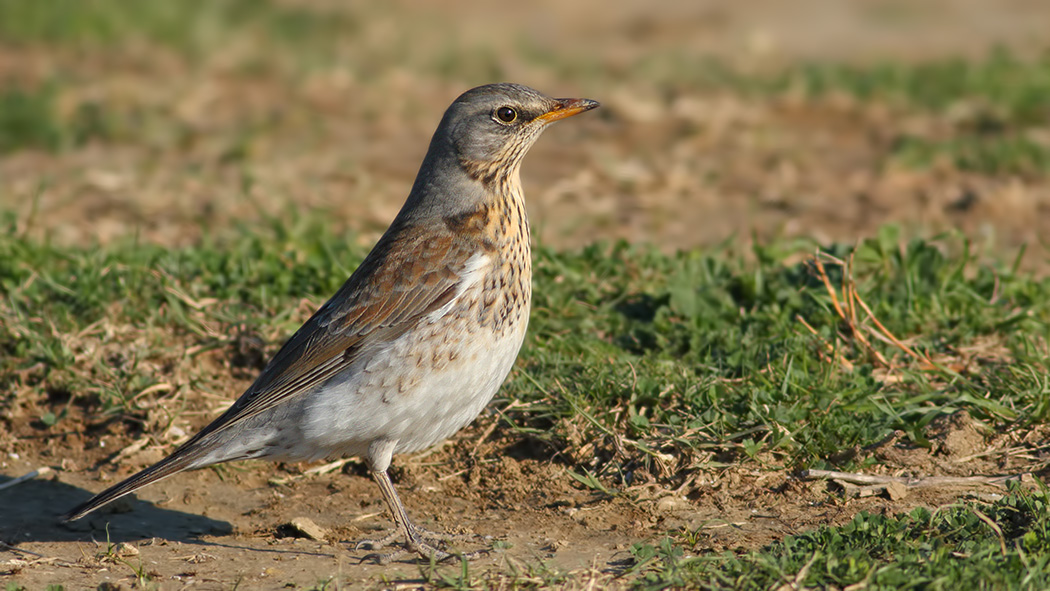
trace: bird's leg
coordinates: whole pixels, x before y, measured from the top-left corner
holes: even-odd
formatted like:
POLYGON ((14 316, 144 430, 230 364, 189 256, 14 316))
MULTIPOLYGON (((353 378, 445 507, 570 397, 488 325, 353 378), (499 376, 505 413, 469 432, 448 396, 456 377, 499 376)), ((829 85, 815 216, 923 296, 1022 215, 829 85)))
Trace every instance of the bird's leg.
POLYGON ((379 486, 397 527, 391 534, 380 540, 363 540, 357 544, 357 548, 367 547, 371 549, 380 549, 397 538, 399 533, 404 536, 406 543, 403 549, 387 554, 377 554, 370 556, 380 563, 387 563, 410 552, 415 552, 425 559, 445 560, 453 555, 435 547, 431 542, 455 539, 455 536, 430 532, 411 523, 404 507, 388 475, 386 470, 372 470, 371 475, 379 486))

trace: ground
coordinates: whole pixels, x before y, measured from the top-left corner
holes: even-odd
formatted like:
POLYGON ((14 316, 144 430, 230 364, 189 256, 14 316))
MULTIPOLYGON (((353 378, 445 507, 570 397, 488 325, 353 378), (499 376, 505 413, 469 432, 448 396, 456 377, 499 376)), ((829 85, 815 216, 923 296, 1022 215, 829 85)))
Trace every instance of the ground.
MULTIPOLYGON (((355 461, 321 474, 309 473, 316 465, 238 464, 220 472, 207 470, 183 474, 148 488, 131 501, 123 500, 77 523, 56 524, 57 513, 87 498, 87 494, 160 458, 160 451, 147 449, 125 456, 116 470, 103 459, 115 454, 99 446, 80 453, 67 441, 57 445, 29 443, 24 457, 6 459, 5 472, 20 475, 61 453, 62 474, 21 484, 5 494, 5 503, 19 512, 6 518, 5 537, 26 540, 18 548, 42 555, 10 568, 20 583, 32 589, 62 580, 78 588, 94 588, 104 583, 134 587, 141 573, 163 588, 286 588, 290 582, 307 588, 333 579, 351 587, 414 588, 426 581, 428 565, 376 565, 367 551, 353 548, 356 540, 378 537, 391 526, 377 488, 355 461), (320 539, 313 539, 290 525, 303 517, 321 527, 320 539)), ((579 487, 547 453, 531 457, 498 441, 478 441, 494 419, 490 415, 440 449, 402 460, 393 474, 411 515, 430 529, 477 535, 459 543, 465 551, 498 544, 490 554, 474 560, 473 569, 544 568, 575 573, 581 587, 591 575, 612 586, 608 576, 625 572, 634 562, 629 547, 680 529, 696 532, 695 551, 712 552, 755 548, 819 525, 843 525, 861 511, 891 515, 917 507, 939 507, 964 498, 991 498, 1003 491, 997 487, 947 484, 890 496, 884 493, 852 498, 837 485, 801 479, 799 473, 731 467, 702 474, 678 492, 644 485, 615 498, 579 487)), ((1007 441, 988 441, 965 414, 930 430, 936 445, 928 450, 891 440, 880 448, 861 451, 878 459, 873 473, 894 475, 961 476, 1023 472, 1033 464, 1022 460, 1006 465, 981 458, 987 451, 1006 447, 1007 441)))
MULTIPOLYGON (((922 3, 751 0, 747 2, 582 2, 508 6, 462 1, 427 9, 402 3, 353 18, 368 19, 344 50, 386 48, 384 39, 413 39, 404 62, 417 65, 428 51, 479 55, 476 62, 417 72, 383 52, 385 62, 350 68, 332 62, 298 73, 259 74, 246 65, 252 40, 189 66, 175 51, 144 43, 127 52, 95 52, 82 62, 73 48, 12 44, 0 54, 0 80, 29 85, 60 75, 72 81, 57 94, 59 110, 96 100, 143 119, 117 125, 108 142, 89 141, 59 150, 19 150, 0 159, 0 205, 15 216, 14 230, 68 244, 105 244, 136 233, 143 241, 177 247, 298 210, 326 217, 370 245, 398 210, 441 111, 459 91, 484 80, 485 68, 560 96, 583 95, 603 102, 601 112, 548 130, 525 162, 524 180, 537 241, 567 249, 610 238, 647 242, 666 250, 787 237, 853 242, 892 222, 913 236, 957 229, 998 254, 1034 244, 1025 265, 1046 268, 1040 238, 1050 232, 1050 180, 1038 171, 997 174, 940 163, 913 169, 886 156, 902 132, 944 136, 957 115, 832 94, 815 98, 785 92, 763 96, 690 79, 689 73, 636 67, 648 53, 679 51, 697 63, 711 56, 755 77, 810 60, 862 65, 890 60, 908 64, 950 58, 983 59, 997 46, 1027 57, 1044 51, 1050 4, 1037 0, 939 0, 922 3), (572 53, 595 56, 582 66, 560 68, 554 56, 572 53), (456 42, 434 29, 465 31, 456 42)), ((34 424, 39 408, 6 408, 0 432, 4 480, 47 466, 52 472, 0 492, 5 506, 1 539, 27 553, 0 553, 0 578, 34 589, 58 582, 69 588, 136 588, 150 580, 164 588, 274 588, 314 586, 334 577, 345 587, 412 588, 428 577, 429 565, 374 565, 353 544, 391 526, 375 484, 354 460, 320 473, 313 465, 250 463, 177 475, 78 523, 58 524, 55 516, 115 481, 160 459, 175 438, 145 441, 77 408, 57 436, 34 424), (307 517, 324 531, 313 540, 288 524, 307 517)), ((583 588, 592 577, 622 574, 632 563, 631 546, 682 528, 697 531, 696 551, 751 549, 820 524, 844 524, 860 511, 889 514, 998 492, 994 487, 941 488, 853 498, 838 484, 806 480, 797 471, 728 466, 701 472, 673 491, 654 478, 617 497, 578 484, 554 451, 495 427, 499 415, 488 413, 442 448, 399 460, 393 476, 411 515, 430 528, 494 537, 498 547, 473 565, 480 570, 495 565, 545 565, 578 573, 568 585, 583 588)), ((963 417, 931 428, 928 449, 897 441, 855 452, 875 458, 870 472, 887 475, 960 476, 1021 473, 1039 461, 986 453, 1016 444, 963 417)), ((249 383, 250 372, 230 365, 217 351, 211 388, 229 399, 191 399, 185 429, 200 428, 249 383)), ((339 12, 337 3, 288 1, 279 4, 339 12)), ((485 547, 492 541, 467 540, 462 549, 485 547)))

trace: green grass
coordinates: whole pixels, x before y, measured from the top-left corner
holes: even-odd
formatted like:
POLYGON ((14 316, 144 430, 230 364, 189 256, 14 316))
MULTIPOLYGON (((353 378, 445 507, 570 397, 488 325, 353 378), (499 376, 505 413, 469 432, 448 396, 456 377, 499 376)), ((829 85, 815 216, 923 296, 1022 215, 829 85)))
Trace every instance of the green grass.
POLYGON ((1035 59, 1019 59, 1005 50, 997 50, 981 60, 942 59, 921 63, 886 62, 864 65, 817 62, 792 64, 772 73, 744 73, 721 60, 669 51, 643 54, 622 73, 614 73, 593 62, 565 62, 544 49, 525 45, 523 54, 564 71, 566 78, 592 80, 597 88, 607 87, 609 78, 618 74, 643 81, 669 94, 728 91, 755 99, 791 95, 816 103, 831 96, 846 95, 854 98, 858 104, 889 104, 898 114, 921 115, 948 121, 948 131, 935 135, 902 134, 892 145, 885 159, 922 169, 944 159, 958 169, 987 174, 1041 175, 1050 170, 1050 142, 1034 138, 1050 128, 1050 111, 1046 98, 1050 93, 1050 51, 1035 59))
MULTIPOLYGON (((0 289, 4 296, 0 334, 0 387, 6 386, 17 369, 39 365, 47 370, 38 392, 64 401, 85 391, 108 411, 126 409, 131 396, 157 382, 150 366, 139 364, 133 355, 118 363, 97 357, 90 367, 77 366, 76 350, 68 335, 78 334, 101 322, 140 328, 155 349, 140 352, 144 360, 170 350, 170 333, 197 339, 211 346, 217 341, 208 330, 209 323, 253 332, 264 323, 285 332, 296 328, 288 320, 294 305, 305 294, 333 292, 364 253, 350 252, 327 232, 317 232, 328 240, 312 240, 314 225, 297 228, 276 227, 272 234, 248 236, 225 250, 207 244, 185 251, 171 251, 155 246, 128 243, 111 249, 62 249, 14 238, 13 222, 6 230, 9 237, 0 241, 0 289), (223 303, 203 313, 186 304, 187 299, 217 298, 223 303), (289 231, 297 232, 295 242, 287 235, 289 231)), ((58 418, 65 412, 65 406, 51 413, 58 418)))
POLYGON ((61 146, 65 132, 54 111, 52 96, 48 91, 44 90, 34 93, 25 92, 20 89, 9 89, 0 93, 0 153, 26 148, 41 148, 49 150, 56 150, 61 146))
POLYGON ((202 59, 234 39, 250 38, 273 45, 269 51, 306 54, 322 50, 342 35, 351 35, 357 32, 359 24, 345 13, 327 13, 286 6, 279 3, 248 0, 190 0, 175 3, 125 2, 118 0, 57 0, 43 3, 0 0, 0 43, 16 46, 41 45, 79 49, 118 48, 136 43, 147 43, 169 48, 196 60, 202 59))
MULTIPOLYGON (((765 94, 801 90, 812 96, 843 91, 864 100, 891 100, 939 112, 958 104, 960 97, 993 105, 1006 119, 1027 125, 1046 124, 1045 98, 1050 92, 1050 54, 1034 60, 1020 60, 1004 50, 996 51, 983 61, 947 59, 916 65, 893 63, 858 66, 812 62, 764 76, 744 75, 720 61, 681 51, 660 48, 640 53, 617 71, 586 55, 566 55, 529 37, 510 39, 510 50, 530 63, 544 64, 572 79, 605 79, 627 75, 650 81, 659 88, 714 87, 765 94)), ((169 48, 195 60, 207 58, 234 41, 248 41, 259 44, 258 53, 274 58, 296 54, 315 59, 359 35, 376 13, 352 9, 325 9, 264 0, 188 0, 176 3, 126 2, 119 0, 55 0, 48 2, 0 1, 0 45, 64 47, 78 49, 116 49, 142 43, 169 48)), ((497 74, 501 66, 484 47, 464 47, 451 35, 446 46, 418 53, 402 46, 413 37, 390 39, 388 47, 367 61, 389 64, 392 57, 424 61, 437 71, 457 75, 476 68, 497 74)))
POLYGON ((714 590, 760 590, 782 588, 862 588, 870 591, 912 589, 998 589, 1037 590, 1050 587, 1050 499, 1045 488, 1035 492, 1018 490, 993 504, 962 503, 931 510, 920 507, 906 514, 886 516, 861 513, 843 527, 824 527, 794 535, 759 550, 740 554, 686 556, 686 552, 703 551, 667 540, 660 546, 636 545, 633 549, 640 575, 633 583, 634 589, 699 588, 714 590))
POLYGON ((1034 177, 1050 171, 1050 147, 1022 136, 1014 134, 1004 135, 1000 134, 986 135, 961 134, 945 141, 913 136, 902 136, 892 150, 892 158, 910 167, 925 168, 943 160, 958 169, 992 175, 1014 174, 1034 177))
MULTIPOLYGON (((950 370, 916 371, 890 344, 876 343, 877 351, 900 364, 905 378, 894 386, 880 381, 867 354, 848 345, 840 352, 856 361, 854 371, 844 372, 821 357, 821 342, 836 342, 843 323, 832 311, 829 295, 808 266, 779 263, 793 248, 761 247, 754 254, 759 262, 748 262, 738 255, 690 252, 671 257, 622 245, 587 249, 576 255, 540 253, 534 316, 535 343, 522 353, 528 378, 511 383, 510 393, 522 397, 538 390, 571 402, 553 409, 563 418, 585 408, 601 427, 585 423, 586 439, 601 439, 604 431, 655 442, 679 452, 713 442, 753 454, 771 451, 788 465, 815 466, 843 446, 871 444, 895 429, 904 429, 920 442, 922 428, 937 416, 963 409, 1000 427, 1047 419, 1047 409, 1040 377, 1046 368, 1045 351, 1039 340, 1047 335, 1049 281, 1023 278, 1008 268, 995 269, 975 264, 970 254, 948 258, 935 243, 917 241, 898 249, 894 231, 857 248, 854 272, 860 294, 889 330, 901 338, 913 338, 912 347, 934 358, 987 335, 1002 339, 1014 359, 992 362, 978 375, 954 375, 950 370), (818 337, 803 329, 799 317, 818 330, 818 337), (988 392, 989 382, 1000 387, 988 392)), ((607 463, 600 472, 611 477, 621 468, 607 463)), ((847 248, 831 248, 845 257, 847 248)))
POLYGON ((0 154, 26 149, 37 149, 54 152, 83 145, 91 141, 109 141, 130 135, 130 129, 136 125, 127 117, 120 117, 117 112, 94 102, 85 102, 79 105, 67 117, 61 114, 56 104, 57 83, 52 83, 33 89, 16 87, 0 88, 0 154))
POLYGON ((993 175, 1011 174, 1033 176, 1044 174, 1050 169, 1050 144, 1034 137, 1049 128, 1050 114, 1046 99, 1050 94, 1050 51, 1035 59, 1020 59, 1000 49, 982 60, 947 59, 915 64, 890 62, 866 66, 814 63, 790 68, 778 75, 766 78, 743 77, 714 65, 712 80, 747 93, 760 94, 800 93, 813 99, 834 94, 849 94, 862 103, 889 103, 902 113, 922 113, 949 120, 949 132, 931 136, 904 134, 892 145, 889 157, 908 166, 924 168, 943 159, 958 169, 993 175))
MULTIPOLYGON (((813 61, 759 76, 743 74, 722 61, 682 51, 659 48, 637 54, 632 61, 615 69, 602 64, 596 56, 566 55, 529 37, 511 39, 509 50, 529 63, 545 65, 569 78, 606 81, 627 76, 649 81, 657 88, 677 90, 718 88, 763 95, 800 91, 810 96, 845 92, 863 101, 889 101, 933 112, 943 112, 964 103, 984 107, 984 121, 1002 120, 1026 126, 1045 125, 1047 118, 1046 97, 1050 92, 1050 53, 1035 59, 1020 59, 1001 49, 982 60, 944 59, 918 64, 888 62, 857 66, 813 61)), ((195 61, 208 58, 237 41, 255 43, 262 62, 297 55, 313 60, 335 53, 337 45, 354 41, 375 14, 355 9, 325 9, 264 0, 190 0, 174 3, 130 3, 119 0, 55 0, 51 2, 0 1, 0 45, 113 50, 145 44, 171 49, 195 61)), ((389 48, 373 47, 382 54, 371 56, 367 62, 392 63, 423 60, 426 66, 449 77, 478 69, 498 77, 502 65, 489 47, 460 45, 451 35, 443 47, 415 53, 404 46, 412 36, 389 40, 389 48)))
MULTIPOLYGON (((934 418, 962 409, 998 428, 1018 427, 1050 418, 1042 376, 1046 369, 1045 339, 1050 329, 1050 281, 1018 273, 1011 267, 981 265, 958 238, 898 245, 896 231, 891 228, 856 248, 828 247, 838 257, 855 256, 853 275, 859 294, 891 332, 931 358, 956 356, 959 348, 991 337, 1010 353, 986 359, 980 370, 957 373, 947 368, 921 369, 891 344, 874 340, 871 351, 837 335, 844 330, 826 290, 809 264, 783 265, 783 258, 811 247, 795 244, 761 246, 746 255, 723 250, 666 255, 622 244, 589 247, 573 254, 541 249, 536 258, 536 283, 530 341, 522 352, 520 371, 501 396, 539 403, 513 427, 547 438, 559 438, 565 421, 576 420, 587 436, 612 444, 606 436, 616 432, 639 442, 640 460, 655 447, 687 454, 714 446, 754 455, 767 452, 789 467, 823 466, 826 458, 844 446, 869 444, 900 428, 921 444, 923 428, 934 418), (877 354, 893 362, 902 378, 891 383, 879 378, 877 354), (853 366, 852 372, 828 361, 822 348, 831 343, 853 366), (953 257, 943 253, 948 247, 961 251, 953 257), (800 318, 818 332, 805 330, 800 318)), ((76 367, 76 355, 63 335, 78 334, 98 322, 142 327, 162 341, 172 334, 190 341, 212 338, 206 326, 244 327, 280 338, 296 327, 290 312, 304 294, 319 302, 333 292, 364 253, 315 223, 286 227, 275 222, 269 232, 244 234, 227 245, 208 244, 174 251, 138 243, 98 249, 61 248, 8 235, 0 240, 0 286, 5 297, 0 383, 13 379, 18 369, 41 363, 48 368, 38 389, 57 388, 56 379, 76 367), (213 298, 221 303, 198 311, 185 302, 213 298)), ((119 404, 152 376, 133 372, 122 378, 130 391, 111 395, 106 402, 119 404)), ((614 462, 598 466, 598 476, 619 487, 622 467, 614 462)), ((60 387, 70 391, 94 391, 103 384, 71 382, 60 387)))
POLYGON ((849 66, 837 64, 813 64, 790 71, 769 81, 767 90, 801 89, 811 96, 845 91, 863 101, 888 100, 934 112, 943 112, 961 104, 978 105, 985 125, 993 125, 998 120, 1024 125, 1045 125, 1047 121, 1046 97, 1050 91, 1050 52, 1035 60, 1020 59, 1001 49, 982 60, 947 59, 918 64, 884 63, 871 66, 849 66))
MULTIPOLYGON (((854 248, 830 244, 825 250, 843 260, 853 255, 852 276, 857 292, 889 331, 938 364, 925 368, 892 344, 872 339, 870 348, 853 339, 812 264, 783 262, 814 247, 800 242, 764 245, 742 254, 727 247, 669 255, 620 243, 564 252, 541 248, 536 256, 535 297, 530 333, 516 373, 498 397, 531 403, 507 414, 501 435, 548 440, 554 450, 594 442, 592 455, 569 463, 581 484, 614 495, 632 485, 631 473, 670 455, 682 470, 713 469, 722 463, 751 464, 767 469, 818 467, 856 468, 851 459, 836 465, 834 455, 846 447, 870 445, 899 428, 914 445, 926 446, 925 428, 934 418, 965 410, 998 432, 1023 430, 1050 419, 1046 344, 1050 329, 1050 280, 1018 273, 1015 264, 981 263, 959 237, 901 243, 894 227, 854 248), (950 369, 961 348, 990 340, 1000 347, 964 369, 950 369), (886 380, 880 356, 894 366, 898 379, 886 380), (617 438, 627 453, 613 453, 617 438)), ((365 253, 317 222, 295 219, 218 244, 209 241, 180 251, 133 243, 97 248, 59 247, 17 236, 11 227, 0 235, 0 386, 4 405, 30 404, 39 410, 38 430, 62 429, 73 406, 134 420, 146 417, 136 395, 169 376, 160 368, 190 347, 235 349, 237 334, 249 331, 277 343, 302 321, 291 313, 304 295, 318 303, 331 294, 365 253), (121 356, 84 357, 94 333, 110 331, 121 356)), ((852 584, 866 579, 875 588, 892 588, 902 581, 923 581, 913 588, 933 589, 973 576, 989 581, 988 588, 1039 588, 1050 551, 1045 493, 1017 492, 993 507, 962 506, 895 517, 861 515, 848 526, 803 533, 752 554, 690 557, 694 533, 680 532, 660 545, 635 547, 637 586, 647 588, 679 583, 762 589, 811 562, 804 584, 852 584), (976 516, 980 510, 1003 530, 1007 554, 976 516)), ((828 278, 835 287, 843 280, 843 268, 827 263, 828 278)), ((673 470, 661 480, 674 488, 685 473, 673 470)), ((197 388, 193 375, 175 388, 197 388)))
MULTIPOLYGON (((957 503, 932 510, 920 508, 890 517, 863 512, 841 527, 824 526, 794 535, 757 550, 742 552, 705 553, 703 543, 694 542, 695 532, 685 531, 654 544, 636 543, 631 549, 634 565, 601 584, 638 590, 687 589, 754 591, 776 589, 861 589, 873 591, 970 589, 981 590, 1042 590, 1050 586, 1050 498, 1045 487, 1036 491, 1016 490, 995 503, 957 503)), ((428 582, 440 589, 494 589, 515 588, 556 587, 572 580, 564 574, 534 567, 528 572, 476 573, 465 563, 457 567, 423 571, 428 582)))
MULTIPOLYGON (((860 103, 890 104, 900 114, 920 114, 949 122, 936 133, 903 133, 890 144, 881 160, 921 168, 943 161, 957 168, 982 174, 1041 175, 1050 170, 1050 146, 1044 138, 1050 116, 1045 97, 1050 96, 1050 52, 1034 59, 1020 59, 1001 49, 980 60, 943 59, 917 64, 890 62, 859 66, 816 62, 797 64, 761 74, 743 73, 729 63, 682 50, 662 48, 636 52, 627 63, 612 68, 593 54, 565 51, 526 37, 499 44, 474 43, 452 36, 443 36, 415 22, 395 29, 395 37, 378 42, 363 33, 366 23, 392 18, 381 8, 324 9, 269 1, 239 0, 191 0, 169 3, 110 0, 56 0, 52 2, 0 1, 0 47, 74 52, 78 61, 59 60, 41 87, 24 87, 0 79, 0 153, 23 149, 57 150, 82 145, 90 140, 134 142, 135 133, 168 113, 130 112, 128 105, 89 103, 60 118, 54 111, 54 97, 63 90, 95 84, 94 78, 81 79, 82 60, 152 60, 150 49, 164 49, 194 66, 221 58, 222 68, 244 76, 270 78, 283 87, 299 87, 305 74, 320 66, 344 70, 363 81, 381 78, 395 64, 423 76, 479 82, 503 79, 510 63, 519 61, 599 92, 626 78, 645 84, 662 96, 728 91, 758 99, 789 94, 817 102, 830 95, 851 95, 860 103)), ((168 145, 190 139, 195 130, 176 130, 146 143, 168 145)))

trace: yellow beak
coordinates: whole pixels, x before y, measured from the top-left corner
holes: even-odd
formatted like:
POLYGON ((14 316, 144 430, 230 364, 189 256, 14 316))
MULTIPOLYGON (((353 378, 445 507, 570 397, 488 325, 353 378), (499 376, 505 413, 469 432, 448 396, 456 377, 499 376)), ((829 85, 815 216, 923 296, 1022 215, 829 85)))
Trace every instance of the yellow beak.
POLYGON ((538 116, 535 120, 546 124, 575 115, 599 107, 601 104, 596 101, 588 99, 573 99, 556 99, 557 104, 553 109, 542 115, 538 116))

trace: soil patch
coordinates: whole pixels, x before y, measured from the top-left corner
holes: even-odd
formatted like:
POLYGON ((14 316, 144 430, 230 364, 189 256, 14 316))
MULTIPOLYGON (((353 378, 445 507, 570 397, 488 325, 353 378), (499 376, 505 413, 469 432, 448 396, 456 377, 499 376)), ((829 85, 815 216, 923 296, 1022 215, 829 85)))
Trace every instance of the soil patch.
MULTIPOLYGON (((279 588, 288 583, 309 587, 334 577, 352 585, 382 586, 381 581, 419 581, 423 571, 410 559, 382 567, 367 560, 368 551, 354 549, 357 540, 381 537, 392 525, 377 490, 360 463, 349 461, 319 473, 317 465, 246 462, 177 475, 72 524, 58 523, 57 516, 93 492, 155 461, 160 449, 120 455, 119 466, 109 461, 129 437, 107 437, 107 447, 70 445, 77 437, 44 438, 28 424, 5 421, 5 439, 17 438, 20 452, 6 455, 3 470, 10 475, 57 463, 54 474, 0 490, 6 510, 0 540, 14 547, 2 569, 20 583, 34 589, 59 581, 94 588, 105 583, 132 588, 147 579, 168 586, 279 588), (311 523, 312 536, 294 524, 311 523)), ((834 483, 806 481, 791 472, 756 468, 751 462, 727 469, 700 469, 678 490, 652 483, 636 485, 613 497, 581 486, 554 457, 510 457, 521 445, 520 437, 496 430, 494 437, 477 444, 496 418, 488 415, 441 448, 400 460, 392 474, 409 511, 425 528, 471 535, 453 545, 467 551, 497 544, 492 553, 471 565, 481 571, 505 568, 508 562, 614 576, 632 563, 630 547, 676 533, 692 536, 697 554, 723 550, 745 551, 820 525, 841 525, 861 511, 893 514, 920 506, 932 508, 969 496, 983 498, 1003 492, 997 487, 937 487, 855 498, 834 483)), ((1033 463, 1007 459, 1017 437, 993 436, 964 413, 937 422, 929 428, 930 448, 918 448, 893 438, 856 454, 877 459, 873 473, 919 476, 994 474, 1025 471, 1033 463)), ((89 429, 74 419, 64 422, 73 431, 89 429)))

